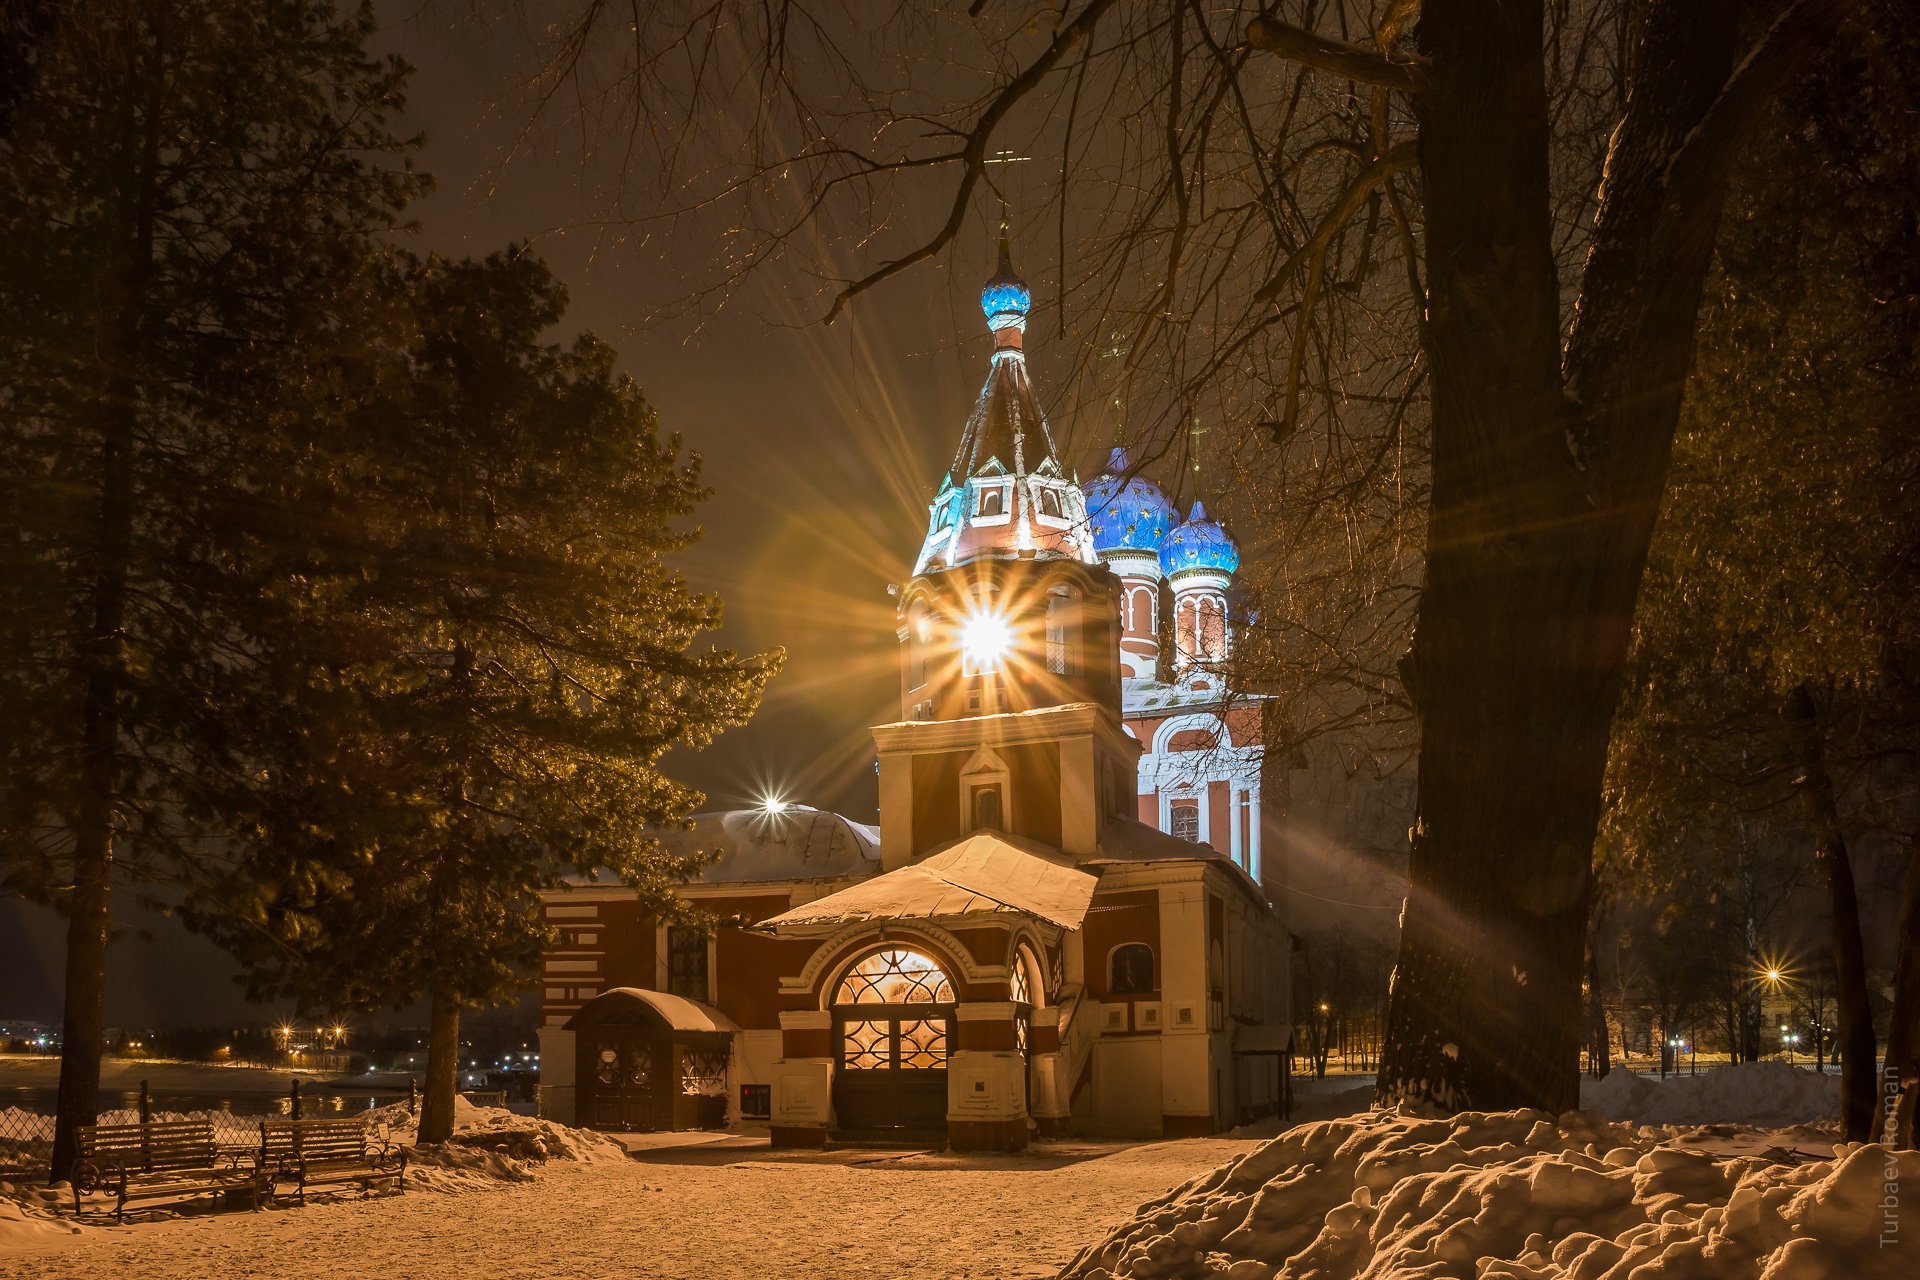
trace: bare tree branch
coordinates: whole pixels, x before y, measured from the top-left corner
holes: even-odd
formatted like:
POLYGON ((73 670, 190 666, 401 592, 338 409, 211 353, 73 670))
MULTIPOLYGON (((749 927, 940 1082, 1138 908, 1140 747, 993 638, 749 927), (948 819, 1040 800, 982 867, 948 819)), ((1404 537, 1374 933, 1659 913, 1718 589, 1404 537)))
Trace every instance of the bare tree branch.
POLYGON ((1063 25, 1043 53, 989 102, 967 134, 960 156, 964 171, 951 203, 948 220, 935 235, 915 249, 840 288, 824 320, 830 325, 855 296, 939 253, 956 237, 964 224, 973 191, 980 180, 988 146, 997 127, 1022 99, 1044 82, 1065 55, 1088 41, 1100 17, 1112 6, 1113 0, 1092 0, 1072 22, 1063 25))
POLYGON ((1357 44, 1330 38, 1277 20, 1264 14, 1252 19, 1247 28, 1247 42, 1253 47, 1318 70, 1329 72, 1356 82, 1411 93, 1419 92, 1425 83, 1424 66, 1416 59, 1392 58, 1357 44))

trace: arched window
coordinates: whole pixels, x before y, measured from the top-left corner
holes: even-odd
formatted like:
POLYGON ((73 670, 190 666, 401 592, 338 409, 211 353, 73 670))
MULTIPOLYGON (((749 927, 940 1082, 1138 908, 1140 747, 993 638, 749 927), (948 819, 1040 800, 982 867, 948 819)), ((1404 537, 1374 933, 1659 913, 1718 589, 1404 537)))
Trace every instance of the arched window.
POLYGON ((979 493, 977 515, 981 517, 996 517, 1005 514, 1005 493, 1003 487, 995 486, 981 489, 979 493))
POLYGON ((1126 622, 1128 629, 1137 633, 1153 633, 1157 627, 1154 592, 1146 587, 1136 587, 1127 593, 1128 615, 1126 622))
POLYGON ((1055 519, 1062 519, 1062 507, 1059 492, 1053 488, 1036 486, 1037 491, 1039 511, 1042 516, 1055 519))
POLYGON ((1013 1001, 1037 1007, 1047 1004, 1044 988, 1044 980, 1039 962, 1033 951, 1023 942, 1015 948, 1010 977, 1010 993, 1013 1001))
POLYGON ((1046 612, 1047 670, 1056 675, 1078 675, 1078 655, 1080 647, 1080 609, 1077 597, 1065 589, 1057 589, 1048 595, 1046 612))
POLYGON ((1197 800, 1175 800, 1169 806, 1170 824, 1170 834, 1179 839, 1198 842, 1200 838, 1199 805, 1197 800))
POLYGON ((1196 610, 1196 642, 1197 656, 1207 661, 1220 661, 1226 657, 1226 635, 1224 602, 1209 595, 1200 601, 1196 610))
POLYGON ((1128 943, 1115 948, 1109 959, 1109 992, 1116 995, 1149 993, 1157 989, 1153 949, 1145 943, 1128 943))
POLYGON ((974 828, 1004 829, 1004 822, 1002 796, 999 786, 987 786, 976 789, 973 795, 973 810, 974 828))
POLYGON ((923 602, 916 602, 910 610, 908 625, 908 684, 910 689, 917 689, 926 685, 928 678, 928 655, 930 650, 933 631, 929 610, 923 602))
POLYGON ((845 975, 834 997, 835 1005, 948 1004, 954 1001, 952 985, 940 965, 922 953, 908 948, 894 947, 874 952, 858 962, 845 975))

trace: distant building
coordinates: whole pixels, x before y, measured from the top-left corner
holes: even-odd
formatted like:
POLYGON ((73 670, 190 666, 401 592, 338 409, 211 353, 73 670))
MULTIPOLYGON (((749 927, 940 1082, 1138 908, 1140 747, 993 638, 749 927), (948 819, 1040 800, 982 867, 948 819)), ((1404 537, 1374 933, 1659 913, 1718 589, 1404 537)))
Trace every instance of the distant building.
POLYGON ((1100 559, 1120 580, 1122 703, 1126 730, 1143 745, 1138 772, 1139 818, 1163 831, 1208 845, 1228 856, 1279 901, 1278 861, 1269 867, 1265 854, 1271 822, 1263 780, 1266 767, 1258 700, 1230 690, 1225 680, 1234 640, 1227 599, 1240 559, 1232 536, 1196 500, 1184 522, 1158 485, 1135 471, 1124 448, 1113 449, 1106 470, 1084 486, 1093 542, 1100 559), (1170 607, 1171 652, 1162 654, 1162 603, 1170 607))
POLYGON ((1003 235, 1000 267, 981 297, 995 345, 986 382, 934 499, 912 579, 900 590, 901 719, 874 728, 880 768, 880 828, 805 809, 705 814, 668 844, 720 853, 682 893, 689 902, 743 921, 714 935, 646 916, 624 886, 583 882, 545 894, 545 916, 567 939, 545 958, 540 1094, 547 1114, 599 1127, 685 1127, 764 1118, 778 1144, 818 1145, 829 1137, 940 1137, 958 1149, 1019 1149, 1036 1133, 1203 1134, 1272 1112, 1279 1102, 1288 1013, 1287 942, 1262 857, 1257 713, 1231 704, 1221 681, 1230 643, 1226 593, 1239 556, 1230 536, 1197 505, 1185 522, 1119 456, 1086 491, 1063 464, 1032 391, 1022 345, 1030 295, 1010 264, 1003 235), (1161 582, 1171 586, 1173 650, 1162 669, 1157 622, 1161 582))
POLYGON ((36 1020, 17 1018, 0 1018, 0 1050, 18 1045, 29 1051, 50 1051, 60 1049, 61 1041, 59 1025, 36 1020))

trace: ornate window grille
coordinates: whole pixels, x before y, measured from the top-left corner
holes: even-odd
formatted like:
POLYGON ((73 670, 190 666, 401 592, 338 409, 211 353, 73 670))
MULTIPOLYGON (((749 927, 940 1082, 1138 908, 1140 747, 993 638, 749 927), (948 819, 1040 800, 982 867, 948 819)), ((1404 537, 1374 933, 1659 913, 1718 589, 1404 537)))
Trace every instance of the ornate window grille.
POLYGON ((888 948, 865 957, 847 973, 836 994, 835 1004, 946 1004, 954 1001, 953 989, 947 975, 933 960, 919 952, 904 948, 888 948))

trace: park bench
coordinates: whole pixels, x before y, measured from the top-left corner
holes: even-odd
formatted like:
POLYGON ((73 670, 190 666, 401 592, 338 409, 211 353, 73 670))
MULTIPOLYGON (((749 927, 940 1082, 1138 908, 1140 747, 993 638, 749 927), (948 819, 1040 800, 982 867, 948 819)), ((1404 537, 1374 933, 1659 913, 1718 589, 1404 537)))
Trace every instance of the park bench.
POLYGON ((81 1195, 98 1189, 116 1194, 116 1219, 122 1221, 129 1200, 247 1191, 257 1211, 264 1173, 244 1152, 218 1147, 210 1120, 181 1120, 82 1126, 77 1131, 78 1158, 72 1179, 76 1215, 81 1211, 81 1195))
POLYGON ((396 1190, 403 1190, 407 1148, 394 1146, 383 1134, 376 1136, 365 1122, 356 1118, 329 1118, 325 1119, 263 1121, 259 1165, 270 1186, 292 1181, 302 1204, 308 1186, 358 1182, 368 1194, 376 1182, 392 1180, 396 1190))

